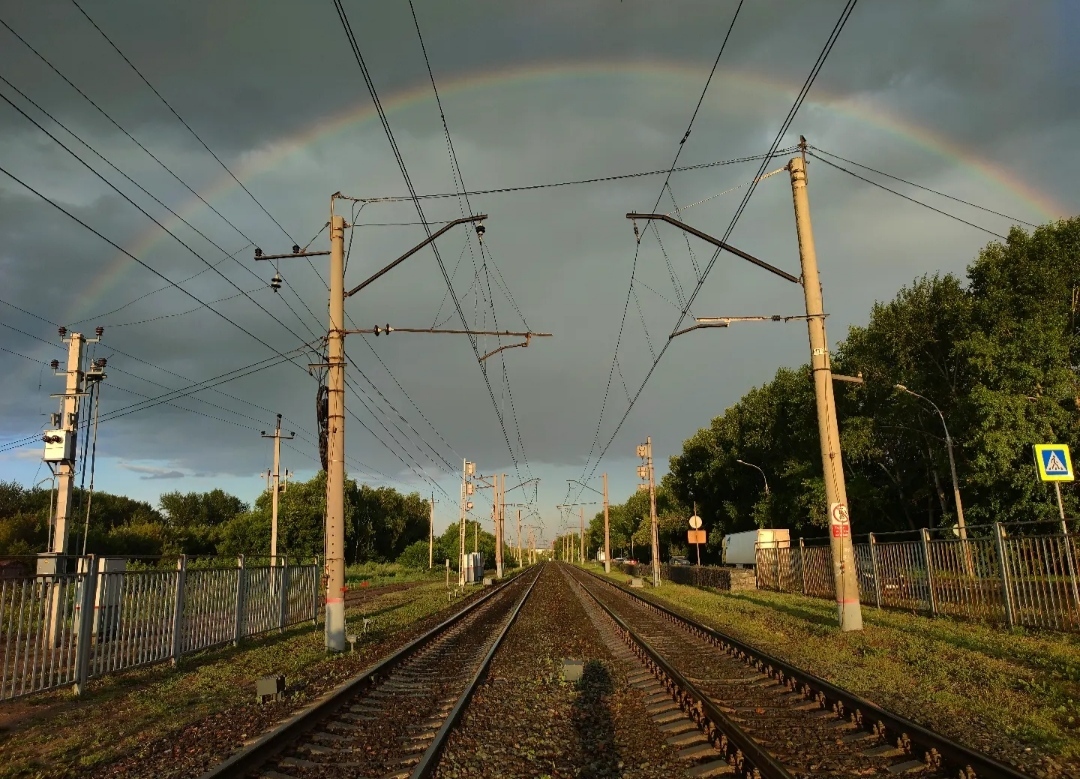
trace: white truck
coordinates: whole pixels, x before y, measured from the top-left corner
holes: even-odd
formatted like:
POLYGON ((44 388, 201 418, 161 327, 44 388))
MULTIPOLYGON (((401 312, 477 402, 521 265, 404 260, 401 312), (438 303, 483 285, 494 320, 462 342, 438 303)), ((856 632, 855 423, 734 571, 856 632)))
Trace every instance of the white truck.
POLYGON ((728 535, 723 538, 722 545, 722 561, 724 565, 739 567, 754 567, 756 563, 756 549, 761 548, 790 548, 790 531, 786 529, 758 529, 728 535))

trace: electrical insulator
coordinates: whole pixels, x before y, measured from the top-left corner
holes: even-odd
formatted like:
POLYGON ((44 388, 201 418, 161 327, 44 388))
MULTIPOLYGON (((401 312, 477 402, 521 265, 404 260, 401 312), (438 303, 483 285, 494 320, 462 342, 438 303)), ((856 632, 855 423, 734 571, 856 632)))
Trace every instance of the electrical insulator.
POLYGON ((486 228, 482 221, 476 225, 475 229, 479 240, 482 244, 483 240, 483 237, 486 231, 486 228))
POLYGON ((59 361, 55 359, 54 359, 50 362, 50 366, 53 370, 57 370, 59 366, 59 361))
POLYGON ((104 329, 102 326, 97 326, 95 329, 96 336, 99 338, 103 335, 104 329))
POLYGON ((295 243, 292 247, 292 253, 295 254, 299 254, 300 252, 300 247, 296 244, 295 243))
POLYGON ((279 274, 275 273, 271 280, 271 286, 275 291, 280 289, 282 283, 282 279, 279 274))
POLYGON ((262 257, 263 253, 261 249, 261 248, 256 247, 255 250, 255 257, 258 258, 262 257))
POLYGON ((63 326, 58 327, 58 332, 61 338, 65 337, 67 332, 67 328, 63 326))

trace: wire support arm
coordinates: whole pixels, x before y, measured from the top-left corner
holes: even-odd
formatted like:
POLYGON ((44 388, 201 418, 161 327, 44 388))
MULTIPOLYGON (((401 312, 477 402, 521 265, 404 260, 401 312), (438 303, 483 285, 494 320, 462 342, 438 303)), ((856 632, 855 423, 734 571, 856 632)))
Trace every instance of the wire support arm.
POLYGON ((799 278, 743 251, 665 214, 653 214, 627 213, 625 218, 633 220, 658 220, 666 222, 686 232, 719 248, 735 255, 777 275, 786 280, 797 284, 801 283, 799 278))
MULTIPOLYGON (((481 222, 489 217, 485 214, 460 218, 449 222, 441 228, 433 233, 425 240, 408 251, 360 284, 345 293, 345 297, 350 297, 365 288, 408 258, 431 243, 452 228, 458 225, 473 222, 481 222)), ((483 234, 482 224, 477 227, 479 235, 483 234)))

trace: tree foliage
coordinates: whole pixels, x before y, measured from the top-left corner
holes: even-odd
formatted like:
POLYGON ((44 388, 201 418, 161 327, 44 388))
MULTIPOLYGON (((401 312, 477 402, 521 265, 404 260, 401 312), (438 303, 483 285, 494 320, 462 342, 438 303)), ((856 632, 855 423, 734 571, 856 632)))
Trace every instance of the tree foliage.
MULTIPOLYGON (((157 509, 145 502, 97 491, 91 501, 87 552, 100 555, 147 556, 174 554, 267 557, 270 553, 272 514, 272 492, 264 491, 249 508, 242 500, 217 488, 207 492, 163 493, 157 509)), ((373 488, 346 480, 346 563, 395 560, 409 544, 428 537, 429 504, 416 493, 406 495, 387 487, 373 488)), ((279 496, 279 527, 278 554, 309 559, 323 554, 326 479, 323 472, 307 481, 291 482, 279 496)), ((30 555, 46 551, 50 520, 50 490, 26 488, 14 482, 0 482, 0 555, 30 555)), ((69 552, 80 553, 83 522, 88 495, 76 490, 69 552)))
MULTIPOLYGON (((956 519, 944 426, 933 405, 894 388, 898 383, 938 405, 952 438, 967 525, 1053 518, 1057 513, 1052 491, 1036 480, 1032 445, 1041 442, 1075 443, 1080 422, 1078 291, 1080 287, 1080 217, 1027 231, 1015 227, 1005 242, 988 244, 968 268, 966 282, 953 275, 923 276, 902 289, 891 302, 874 304, 867 325, 851 328, 834 353, 833 368, 836 373, 863 376, 865 384, 834 383, 848 498, 855 532, 873 532, 953 525, 956 519)), ((685 442, 681 454, 672 458, 666 485, 681 504, 696 501, 712 545, 714 535, 766 526, 794 528, 812 536, 826 527, 826 510, 814 396, 808 366, 793 370, 781 368, 771 382, 756 388, 685 442), (736 462, 740 459, 763 468, 765 477, 755 469, 736 462)), ((1065 497, 1067 514, 1078 507, 1070 484, 1065 497)))

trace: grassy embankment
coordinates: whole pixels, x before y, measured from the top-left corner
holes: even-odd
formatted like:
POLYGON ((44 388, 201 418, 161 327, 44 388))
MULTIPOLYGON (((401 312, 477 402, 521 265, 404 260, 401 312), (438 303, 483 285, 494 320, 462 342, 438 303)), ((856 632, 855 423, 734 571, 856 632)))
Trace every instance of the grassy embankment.
MULTIPOLYGON (((837 629, 835 605, 826 600, 762 591, 715 592, 665 582, 658 591, 648 588, 640 592, 721 631, 971 747, 1020 764, 1035 775, 1080 774, 1080 635, 1012 629, 863 606, 864 631, 841 634, 837 629)), ((623 584, 630 577, 612 572, 611 579, 623 584)), ((590 565, 589 569, 602 574, 602 566, 590 565)))
MULTIPOLYGON (((223 721, 250 735, 340 681, 392 650, 411 625, 448 606, 442 581, 379 594, 376 590, 349 617, 378 615, 377 629, 357 642, 357 653, 328 658, 324 650, 323 631, 307 622, 283 632, 246 640, 238 647, 219 648, 183 657, 177 669, 165 664, 114 674, 92 682, 87 693, 75 700, 66 688, 0 705, 0 777, 28 776, 39 777, 84 776, 118 760, 129 760, 142 755, 154 763, 153 749, 161 750, 161 742, 175 743, 175 751, 199 751, 199 723, 223 721), (287 701, 259 707, 254 700, 254 682, 259 676, 283 673, 293 694, 287 701)), ((382 581, 392 571, 375 569, 368 581, 382 581)), ((208 731, 225 727, 202 725, 208 731)))

